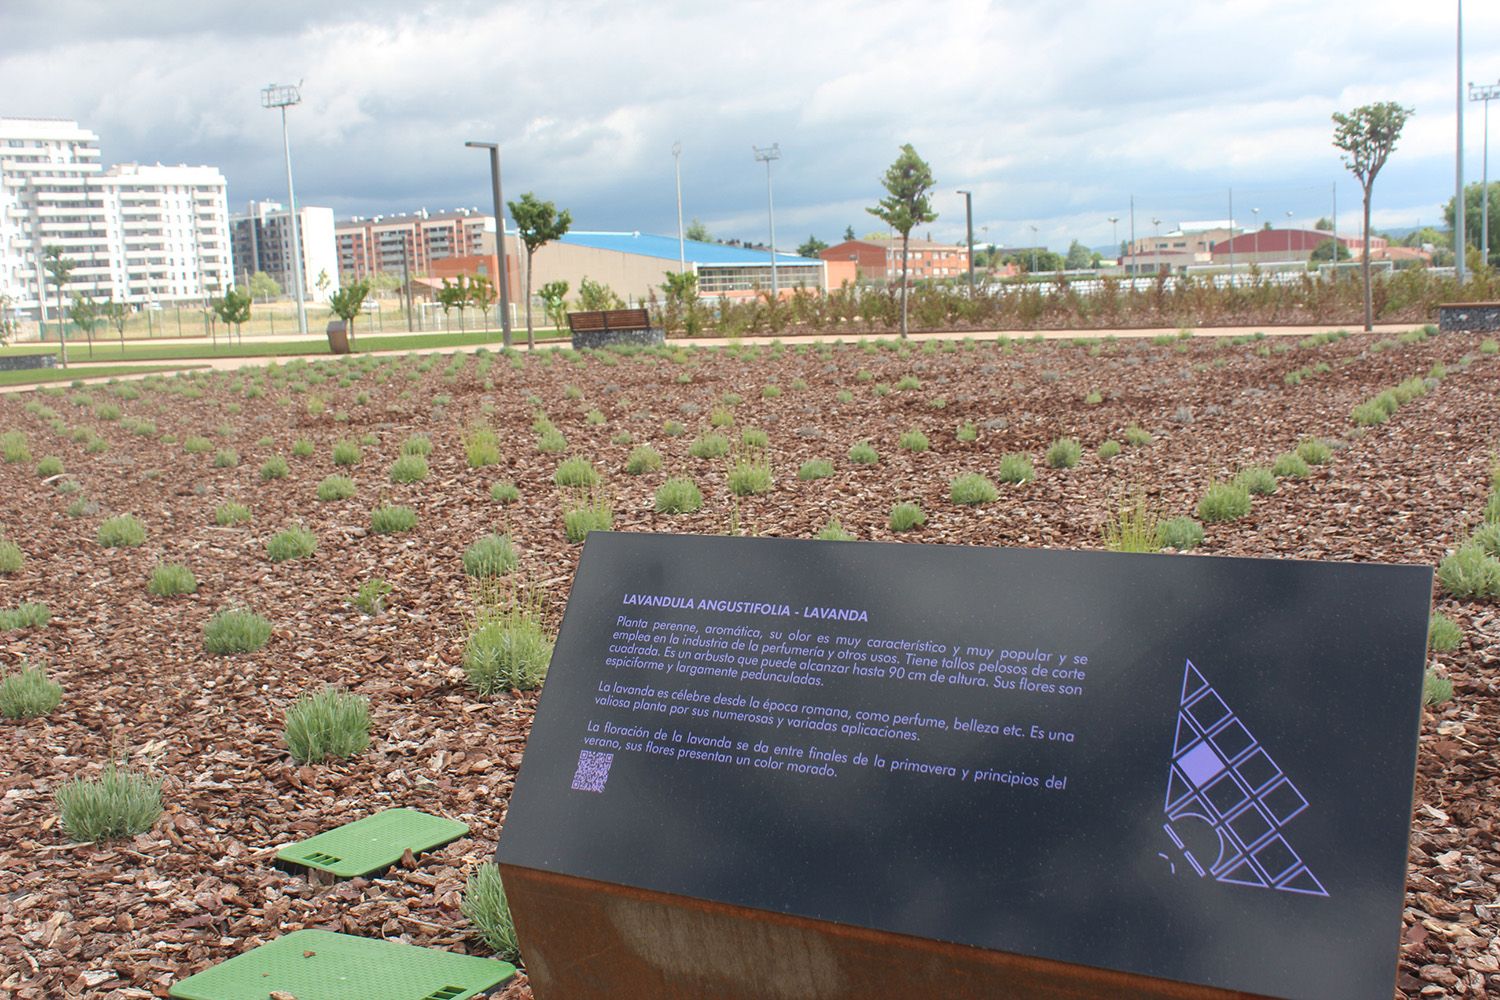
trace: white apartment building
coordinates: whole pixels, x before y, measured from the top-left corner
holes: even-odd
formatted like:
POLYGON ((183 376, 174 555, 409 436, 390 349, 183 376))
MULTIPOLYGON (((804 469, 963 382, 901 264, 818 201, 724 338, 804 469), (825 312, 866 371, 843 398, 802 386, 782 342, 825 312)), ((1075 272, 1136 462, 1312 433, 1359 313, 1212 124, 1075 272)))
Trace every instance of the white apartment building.
MULTIPOLYGON (((276 280, 288 297, 294 295, 291 213, 280 203, 251 201, 246 211, 231 218, 232 239, 237 281, 242 287, 248 285, 249 276, 258 271, 264 272, 276 280)), ((313 301, 324 302, 340 287, 340 270, 333 211, 325 207, 299 206, 297 213, 301 240, 305 295, 313 301), (327 278, 320 289, 320 277, 327 278)))
POLYGON ((233 271, 229 250, 226 183, 217 169, 210 167, 120 165, 102 170, 97 135, 69 120, 0 118, 0 293, 10 311, 31 318, 47 318, 56 308, 56 290, 49 286, 42 263, 45 247, 55 246, 76 263, 64 292, 66 296, 81 294, 134 304, 199 301, 228 287, 233 271))

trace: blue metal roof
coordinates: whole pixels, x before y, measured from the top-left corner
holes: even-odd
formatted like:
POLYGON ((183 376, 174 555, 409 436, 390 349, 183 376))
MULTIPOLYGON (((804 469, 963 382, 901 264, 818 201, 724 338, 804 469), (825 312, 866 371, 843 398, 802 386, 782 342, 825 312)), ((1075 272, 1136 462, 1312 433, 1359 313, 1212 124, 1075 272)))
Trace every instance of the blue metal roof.
MULTIPOLYGON (((675 261, 679 260, 679 242, 676 237, 630 232, 567 232, 558 242, 572 245, 639 255, 675 261)), ((769 266, 771 256, 769 251, 688 240, 683 245, 687 262, 699 265, 754 265, 769 266)), ((777 266, 822 264, 820 260, 778 252, 776 256, 777 266)))

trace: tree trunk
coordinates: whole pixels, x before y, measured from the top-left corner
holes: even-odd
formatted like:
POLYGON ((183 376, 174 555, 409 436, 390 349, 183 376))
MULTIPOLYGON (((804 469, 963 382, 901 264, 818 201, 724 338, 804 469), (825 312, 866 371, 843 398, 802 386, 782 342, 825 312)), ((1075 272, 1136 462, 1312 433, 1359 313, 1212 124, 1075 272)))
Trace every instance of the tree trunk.
POLYGON ((901 282, 901 312, 900 337, 906 340, 908 332, 908 264, 909 242, 909 230, 903 234, 901 282))
POLYGON ((1363 223, 1362 274, 1364 305, 1364 329, 1367 333, 1373 330, 1373 313, 1370 262, 1370 227, 1371 205, 1371 185, 1365 185, 1363 201, 1363 223))
POLYGON ((533 324, 531 302, 532 272, 532 251, 528 245, 527 250, 525 292, 525 297, 528 351, 534 349, 533 324))
POLYGON ((61 287, 59 285, 58 299, 59 338, 61 361, 64 368, 68 367, 66 344, 66 317, 63 306, 61 287))

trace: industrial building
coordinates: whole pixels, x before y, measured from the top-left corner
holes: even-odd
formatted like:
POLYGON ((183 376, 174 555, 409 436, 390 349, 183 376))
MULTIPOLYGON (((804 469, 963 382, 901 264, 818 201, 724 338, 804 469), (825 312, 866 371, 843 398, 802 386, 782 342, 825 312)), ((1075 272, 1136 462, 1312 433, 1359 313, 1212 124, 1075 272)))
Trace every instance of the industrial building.
MULTIPOLYGON (((668 273, 687 270, 697 274, 699 294, 708 297, 747 297, 773 289, 772 257, 769 251, 734 245, 678 239, 674 237, 631 232, 602 232, 574 231, 540 249, 534 258, 533 291, 550 281, 568 281, 570 294, 575 294, 583 277, 606 284, 625 300, 642 301, 654 292, 659 298, 668 273)), ((853 263, 837 264, 780 252, 776 253, 774 283, 783 296, 800 287, 822 290, 837 286, 842 276, 854 280, 853 263)), ((507 254, 517 253, 517 237, 506 234, 507 254)), ((492 234, 486 247, 492 250, 492 234)))
MULTIPOLYGON (((819 257, 825 261, 840 264, 852 261, 856 273, 848 279, 883 283, 900 279, 902 266, 902 240, 898 237, 871 237, 845 241, 821 251, 819 257)), ((953 278, 968 274, 969 251, 967 246, 946 244, 912 237, 907 246, 907 274, 910 281, 953 278)), ((832 283, 833 288, 839 287, 839 283, 832 283)))

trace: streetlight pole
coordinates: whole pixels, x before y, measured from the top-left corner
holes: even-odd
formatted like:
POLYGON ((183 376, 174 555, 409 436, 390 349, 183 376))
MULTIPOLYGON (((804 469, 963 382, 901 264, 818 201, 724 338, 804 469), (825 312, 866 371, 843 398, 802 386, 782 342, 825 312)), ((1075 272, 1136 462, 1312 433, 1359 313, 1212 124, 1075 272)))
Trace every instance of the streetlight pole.
POLYGON ((672 154, 674 158, 674 171, 676 183, 676 192, 678 227, 680 268, 680 272, 686 272, 685 255, 685 233, 683 221, 682 196, 680 165, 682 146, 680 142, 674 142, 672 149, 672 154))
POLYGON ((973 237, 972 208, 972 193, 968 191, 958 191, 957 193, 964 195, 966 207, 966 223, 969 291, 971 299, 975 294, 975 277, 973 253, 974 242, 973 237))
POLYGON ((1156 272, 1159 276, 1161 269, 1162 263, 1159 226, 1161 220, 1154 216, 1151 220, 1154 228, 1153 253, 1155 258, 1156 272))
MULTIPOLYGON (((1454 245, 1455 251, 1455 278, 1460 291, 1465 282, 1466 219, 1463 166, 1464 148, 1464 95, 1462 9, 1462 0, 1457 1, 1456 91, 1456 177, 1454 245)), ((1368 243, 1369 233, 1364 235, 1368 243)), ((1368 245, 1364 250, 1368 256, 1368 245)))
POLYGON ((261 90, 263 108, 279 108, 283 129, 284 151, 288 189, 289 213, 291 228, 293 285, 296 302, 299 333, 304 334, 308 333, 304 294, 304 278, 301 248, 299 219, 294 190, 286 112, 287 107, 298 105, 301 101, 299 85, 269 85, 261 90))
POLYGON ((1112 223, 1112 249, 1118 251, 1119 247, 1117 225, 1120 218, 1116 216, 1111 216, 1107 219, 1112 223))
POLYGON ((1259 264, 1258 251, 1258 241, 1260 229, 1259 222, 1259 215, 1261 210, 1256 206, 1251 209, 1253 215, 1254 233, 1252 247, 1252 251, 1253 263, 1259 264))
POLYGON ((772 195, 771 162, 780 158, 779 143, 774 143, 769 147, 752 147, 755 160, 766 163, 767 181, 767 193, 770 239, 770 249, 772 292, 773 301, 779 301, 779 291, 776 256, 774 220, 774 208, 772 195))
POLYGON ((1489 205, 1488 174, 1487 170, 1488 160, 1488 104, 1491 99, 1500 98, 1500 84, 1479 86, 1469 83, 1469 100, 1484 102, 1484 110, 1482 170, 1482 217, 1481 250, 1482 263, 1487 266, 1489 261, 1488 227, 1489 205))
POLYGON ((504 239, 505 233, 499 152, 497 143, 472 141, 465 141, 465 147, 487 149, 489 153, 491 173, 493 207, 496 223, 496 247, 503 347, 511 348, 512 338, 508 281, 508 272, 504 239))
POLYGON ((1028 227, 1033 233, 1031 253, 1031 259, 1032 263, 1031 270, 1032 275, 1036 272, 1037 262, 1036 264, 1037 256, 1036 235, 1038 231, 1038 227, 1034 224, 1029 224, 1028 227))

